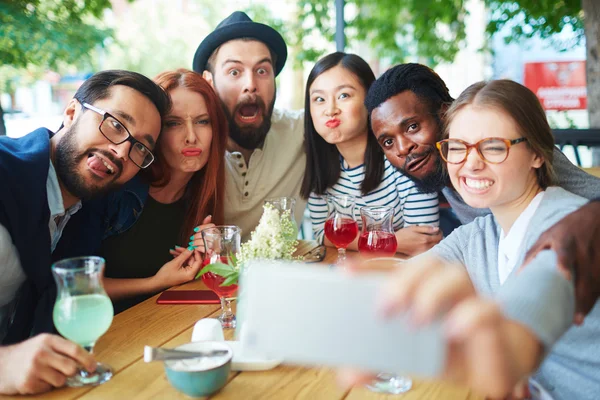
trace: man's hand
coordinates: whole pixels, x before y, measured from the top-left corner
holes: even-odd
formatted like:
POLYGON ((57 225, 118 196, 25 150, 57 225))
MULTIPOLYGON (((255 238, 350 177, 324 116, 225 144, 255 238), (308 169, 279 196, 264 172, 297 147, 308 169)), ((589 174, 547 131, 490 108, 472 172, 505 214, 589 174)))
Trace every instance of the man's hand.
POLYGON ((56 335, 42 334, 18 344, 4 347, 0 347, 0 394, 34 394, 48 391, 54 387, 60 387, 65 384, 66 378, 75 374, 79 365, 92 373, 96 367, 96 362, 92 355, 79 346, 56 335))
POLYGON ((542 250, 551 249, 555 251, 557 255, 559 267, 567 279, 571 279, 572 267, 575 273, 574 279, 576 300, 576 311, 574 319, 575 324, 582 324, 585 316, 590 312, 600 295, 600 201, 592 201, 561 220, 544 233, 527 253, 522 269, 542 250))
POLYGON ((153 282, 152 286, 157 290, 162 290, 193 280, 200 269, 202 265, 202 256, 200 252, 195 250, 184 249, 178 256, 171 261, 163 265, 157 273, 151 278, 153 282))
POLYGON ((403 228, 395 233, 398 245, 397 252, 412 257, 422 253, 428 250, 440 242, 443 237, 441 230, 437 227, 422 225, 421 226, 416 225, 403 228))

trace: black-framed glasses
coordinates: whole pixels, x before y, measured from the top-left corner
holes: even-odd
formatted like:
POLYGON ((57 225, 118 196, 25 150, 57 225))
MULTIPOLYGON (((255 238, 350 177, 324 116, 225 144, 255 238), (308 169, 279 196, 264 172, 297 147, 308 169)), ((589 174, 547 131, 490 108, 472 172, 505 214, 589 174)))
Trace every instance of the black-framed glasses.
POLYGON ((117 145, 130 141, 131 145, 128 156, 131 161, 140 168, 147 168, 154 160, 154 156, 151 150, 142 143, 134 138, 122 122, 106 111, 98 108, 87 103, 83 102, 82 106, 103 116, 99 126, 99 130, 105 138, 109 140, 113 144, 117 145))
POLYGON ((481 159, 485 162, 493 164, 498 164, 504 162, 508 157, 510 146, 527 141, 527 138, 522 137, 517 139, 512 140, 494 137, 490 137, 481 140, 474 144, 469 143, 459 139, 449 139, 441 140, 435 144, 438 149, 442 158, 448 163, 453 164, 462 164, 466 159, 471 149, 475 148, 481 159))

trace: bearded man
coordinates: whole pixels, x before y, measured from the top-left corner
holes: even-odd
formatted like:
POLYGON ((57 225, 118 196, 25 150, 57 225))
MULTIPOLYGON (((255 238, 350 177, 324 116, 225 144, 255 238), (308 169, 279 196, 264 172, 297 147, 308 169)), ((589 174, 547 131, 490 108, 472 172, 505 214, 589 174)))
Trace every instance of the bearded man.
POLYGON ((81 347, 54 334, 52 314, 56 291, 50 268, 54 251, 69 220, 81 207, 82 201, 115 189, 129 180, 142 168, 149 166, 154 159, 152 152, 161 129, 161 119, 170 109, 170 99, 162 89, 145 76, 132 72, 115 70, 97 73, 83 83, 63 113, 63 123, 56 133, 40 128, 21 138, 0 137, 0 289, 0 394, 29 394, 42 392, 64 385, 67 377, 76 373, 79 364, 92 371, 96 364, 92 356, 81 347))
POLYGON ((228 117, 229 135, 226 157, 225 223, 239 226, 242 230, 242 240, 247 240, 258 223, 262 213, 264 201, 269 198, 282 197, 296 197, 295 219, 299 227, 306 204, 300 196, 300 189, 305 167, 303 111, 293 112, 274 109, 276 94, 276 77, 284 67, 287 57, 287 48, 283 37, 274 29, 266 25, 254 22, 243 12, 236 11, 224 20, 200 44, 195 54, 193 65, 194 71, 202 74, 215 90, 228 117))

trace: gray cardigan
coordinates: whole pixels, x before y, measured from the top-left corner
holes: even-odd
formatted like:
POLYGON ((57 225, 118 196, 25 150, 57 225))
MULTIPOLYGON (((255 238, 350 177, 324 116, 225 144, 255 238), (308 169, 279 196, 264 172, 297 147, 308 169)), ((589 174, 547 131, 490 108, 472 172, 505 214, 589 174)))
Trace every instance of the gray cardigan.
MULTIPOLYGON (((498 298, 506 315, 530 328, 540 339, 550 352, 534 376, 535 380, 551 393, 555 399, 600 399, 600 304, 596 305, 581 327, 571 326, 574 310, 574 292, 572 283, 565 280, 558 272, 555 253, 549 251, 543 252, 519 275, 516 267, 504 284, 500 287, 498 273, 498 246, 500 235, 500 226, 491 214, 477 218, 471 223, 460 227, 427 253, 452 262, 459 262, 465 265, 475 286, 480 293, 498 298)), ((521 265, 527 251, 544 231, 568 214, 585 204, 587 200, 557 187, 550 187, 546 192, 529 225, 520 253, 520 259, 516 266, 521 265)))

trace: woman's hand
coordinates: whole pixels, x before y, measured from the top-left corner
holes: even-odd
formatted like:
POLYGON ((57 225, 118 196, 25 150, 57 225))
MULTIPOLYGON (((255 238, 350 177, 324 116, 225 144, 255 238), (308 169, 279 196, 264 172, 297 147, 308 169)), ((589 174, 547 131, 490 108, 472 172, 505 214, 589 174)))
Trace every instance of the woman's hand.
POLYGON ((180 254, 171 261, 163 265, 157 273, 151 278, 153 281, 153 285, 157 291, 161 290, 185 283, 194 279, 202 265, 202 254, 197 250, 183 249, 180 254))
MULTIPOLYGON (((447 347, 447 359, 443 378, 466 385, 485 395, 500 398, 510 394, 517 383, 536 367, 541 350, 539 342, 535 336, 522 326, 505 319, 501 311, 494 301, 478 297, 466 270, 463 265, 451 265, 433 257, 422 257, 398 265, 382 292, 380 310, 383 316, 389 316, 404 312, 408 312, 412 324, 417 327, 425 325, 437 318, 445 316, 444 324, 447 347)), ((373 377, 356 371, 343 370, 339 375, 340 380, 345 386, 366 383, 373 377)))
MULTIPOLYGON (((190 237, 190 242, 188 243, 188 247, 192 246, 201 253, 205 253, 204 242, 202 238, 201 231, 204 229, 215 227, 215 224, 211 223, 212 219, 212 215, 208 215, 202 222, 202 224, 194 228, 194 233, 190 237)), ((169 251, 174 258, 180 255, 186 247, 176 246, 169 251)))

